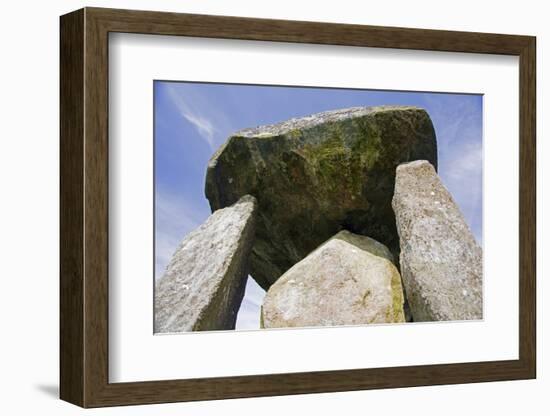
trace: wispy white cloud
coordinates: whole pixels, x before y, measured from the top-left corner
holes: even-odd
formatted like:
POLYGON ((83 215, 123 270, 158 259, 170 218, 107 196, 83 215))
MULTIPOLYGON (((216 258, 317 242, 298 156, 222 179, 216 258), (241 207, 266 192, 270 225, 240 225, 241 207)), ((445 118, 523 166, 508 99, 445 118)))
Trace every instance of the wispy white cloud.
POLYGON ((455 146, 455 156, 447 163, 442 167, 441 174, 442 179, 460 208, 466 220, 479 243, 482 244, 482 206, 483 202, 482 157, 482 148, 481 143, 465 142, 460 146, 455 146))
POLYGON ((456 201, 478 242, 482 243, 483 170, 482 118, 479 103, 472 99, 470 100, 454 100, 446 106, 440 105, 435 107, 431 112, 436 128, 439 158, 439 173, 442 180, 456 201))
POLYGON ((195 127, 200 136, 206 143, 212 152, 217 148, 215 137, 217 129, 210 119, 200 114, 186 98, 177 89, 176 84, 167 83, 164 86, 169 97, 181 116, 195 127))
POLYGON ((461 185, 465 185, 463 181, 465 177, 469 177, 473 179, 481 177, 482 165, 482 146, 480 142, 469 141, 465 140, 460 146, 454 146, 455 154, 445 167, 445 172, 446 177, 455 181, 461 181, 461 185))

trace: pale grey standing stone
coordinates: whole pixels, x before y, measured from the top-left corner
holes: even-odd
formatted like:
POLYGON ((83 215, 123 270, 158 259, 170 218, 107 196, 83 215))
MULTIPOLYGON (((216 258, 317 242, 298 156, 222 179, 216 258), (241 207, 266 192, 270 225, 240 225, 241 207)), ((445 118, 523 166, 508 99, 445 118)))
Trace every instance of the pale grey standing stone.
POLYGON ((209 330, 225 330, 234 329, 238 310, 243 299, 247 276, 248 259, 253 242, 255 230, 256 202, 254 197, 246 195, 232 206, 215 211, 199 228, 187 235, 178 248, 167 267, 164 276, 156 283, 155 298, 155 333, 209 330))
POLYGON ((414 321, 476 320, 482 318, 482 252, 457 205, 441 181, 432 165, 423 159, 398 166, 396 172, 395 190, 392 203, 395 214, 401 249, 400 258, 401 271, 406 295, 414 321))
POLYGON ((355 325, 382 323, 404 322, 403 301, 404 301, 400 275, 393 262, 393 258, 389 250, 382 244, 368 237, 356 235, 346 231, 341 231, 292 267, 271 286, 267 293, 262 306, 261 325, 266 328, 322 326, 355 325))

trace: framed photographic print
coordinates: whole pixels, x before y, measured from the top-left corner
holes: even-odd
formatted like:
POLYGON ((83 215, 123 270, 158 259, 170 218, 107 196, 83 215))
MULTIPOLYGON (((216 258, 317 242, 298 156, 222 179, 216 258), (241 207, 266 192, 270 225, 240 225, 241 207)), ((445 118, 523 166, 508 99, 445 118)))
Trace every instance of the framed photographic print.
POLYGON ((535 202, 535 37, 90 8, 61 16, 61 264, 60 345, 61 398, 84 407, 91 407, 524 379, 536 377, 535 202))

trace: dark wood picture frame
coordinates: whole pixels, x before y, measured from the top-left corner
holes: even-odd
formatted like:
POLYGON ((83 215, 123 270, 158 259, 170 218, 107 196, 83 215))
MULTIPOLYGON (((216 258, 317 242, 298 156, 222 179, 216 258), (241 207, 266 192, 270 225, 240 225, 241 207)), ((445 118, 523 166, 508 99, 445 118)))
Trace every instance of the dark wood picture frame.
POLYGON ((524 36, 321 23, 92 8, 86 8, 62 16, 60 20, 60 139, 61 143, 60 168, 60 398, 83 407, 90 407, 343 391, 369 389, 526 379, 536 378, 536 146, 535 139, 536 117, 536 41, 534 37, 524 36), (519 225, 520 235, 519 268, 519 359, 515 360, 348 370, 124 383, 108 383, 108 68, 108 34, 116 32, 356 46, 510 55, 519 56, 520 76, 519 112, 520 198, 519 225))

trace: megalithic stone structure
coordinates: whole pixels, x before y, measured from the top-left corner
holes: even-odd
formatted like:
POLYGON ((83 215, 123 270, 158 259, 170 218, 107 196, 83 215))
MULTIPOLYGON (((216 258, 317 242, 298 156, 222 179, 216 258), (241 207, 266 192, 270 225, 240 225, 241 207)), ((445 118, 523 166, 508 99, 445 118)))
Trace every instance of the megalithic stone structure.
POLYGON ((473 320, 483 318, 482 279, 482 252, 457 205, 441 181, 432 165, 423 159, 398 166, 396 172, 395 191, 392 203, 395 214, 401 249, 400 258, 401 273, 409 306, 414 321, 473 320))
POLYGON ((419 159, 429 160, 433 165, 437 165, 437 152, 434 128, 427 112, 420 108, 408 106, 350 107, 288 120, 278 124, 245 129, 232 135, 212 157, 208 166, 205 192, 213 211, 230 205, 246 194, 254 195, 258 200, 259 209, 257 235, 251 258, 251 276, 266 290, 287 270, 340 230, 345 229, 357 234, 367 235, 384 244, 397 256, 399 249, 398 238, 391 203, 394 188, 395 168, 401 163, 419 159))
POLYGON ((167 267, 165 273, 155 285, 155 320, 154 329, 156 333, 210 330, 225 330, 234 329, 238 310, 243 298, 248 272, 248 260, 254 239, 257 203, 254 197, 246 195, 231 206, 214 212, 199 228, 187 235, 181 243, 167 267))
POLYGON ((261 325, 266 328, 351 325, 405 322, 403 307, 404 299, 400 275, 392 260, 392 255, 384 245, 368 237, 353 234, 347 231, 341 231, 291 268, 271 286, 265 297, 261 313, 261 325))

